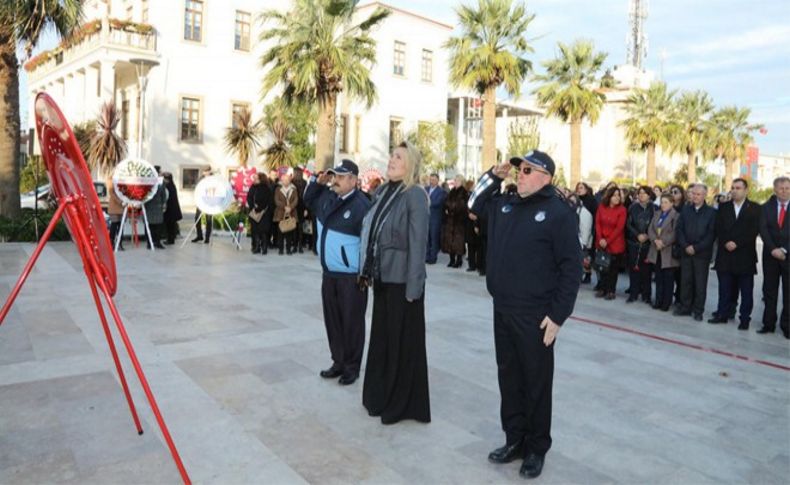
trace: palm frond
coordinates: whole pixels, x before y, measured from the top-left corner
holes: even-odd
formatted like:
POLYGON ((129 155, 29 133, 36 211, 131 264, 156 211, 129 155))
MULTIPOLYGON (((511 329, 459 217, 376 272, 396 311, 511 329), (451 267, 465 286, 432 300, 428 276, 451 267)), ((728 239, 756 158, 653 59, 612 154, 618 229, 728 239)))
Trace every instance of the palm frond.
POLYGON ((123 139, 116 131, 118 125, 120 121, 120 115, 114 103, 110 102, 105 102, 101 108, 96 123, 96 128, 91 138, 87 152, 88 164, 93 168, 97 169, 101 173, 108 173, 122 160, 126 157, 127 151, 127 147, 126 143, 123 139))

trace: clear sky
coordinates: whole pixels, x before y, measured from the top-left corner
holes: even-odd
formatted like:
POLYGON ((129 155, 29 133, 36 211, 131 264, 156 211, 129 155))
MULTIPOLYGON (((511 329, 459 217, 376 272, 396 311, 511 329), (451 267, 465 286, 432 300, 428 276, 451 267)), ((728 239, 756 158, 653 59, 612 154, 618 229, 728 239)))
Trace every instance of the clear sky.
MULTIPOLYGON (((753 108, 751 121, 765 124, 768 130, 766 135, 755 134, 761 153, 790 154, 790 35, 790 0, 654 0, 649 2, 649 11, 645 26, 649 44, 646 68, 662 73, 660 54, 664 50, 663 76, 671 89, 688 90, 703 89, 711 95, 717 106, 735 105, 753 108)), ((579 37, 594 40, 597 48, 610 54, 605 65, 611 66, 625 62, 628 0, 526 0, 528 10, 537 15, 528 34, 535 49, 531 57, 536 69, 541 69, 540 61, 553 57, 557 41, 570 42, 579 37)), ((459 4, 459 0, 390 0, 385 3, 455 25, 454 7, 459 4)), ((23 85, 21 107, 27 107, 25 90, 23 85)), ((51 46, 56 43, 50 38, 41 43, 51 46)), ((465 4, 477 0, 461 0, 465 4)), ((524 92, 529 93, 529 86, 525 86, 524 92)))

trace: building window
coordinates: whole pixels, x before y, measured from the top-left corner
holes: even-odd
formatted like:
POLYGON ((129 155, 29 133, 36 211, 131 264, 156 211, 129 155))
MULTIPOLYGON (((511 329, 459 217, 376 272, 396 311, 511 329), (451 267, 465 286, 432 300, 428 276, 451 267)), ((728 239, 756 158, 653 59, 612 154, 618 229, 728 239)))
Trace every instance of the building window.
POLYGON ((338 125, 338 130, 340 135, 339 142, 339 152, 348 153, 348 115, 344 114, 340 114, 338 125))
POLYGON ((183 97, 181 100, 180 138, 183 141, 200 141, 200 100, 195 98, 183 97))
POLYGON ((239 126, 237 120, 238 115, 245 111, 249 111, 252 104, 245 102, 232 102, 231 123, 231 127, 235 129, 239 126))
POLYGON ((406 50, 406 44, 399 41, 395 41, 394 47, 393 70, 393 74, 401 76, 405 76, 406 50))
POLYGON ((181 173, 182 177, 182 189, 193 190, 196 186, 199 180, 200 173, 200 169, 196 168, 183 168, 181 173))
POLYGON ((394 148, 394 147, 402 142, 402 119, 398 118, 390 118, 389 129, 389 145, 390 153, 394 148))
POLYGON ((250 51, 250 20, 251 16, 250 13, 241 11, 236 11, 235 26, 234 48, 237 50, 246 51, 250 51))
POLYGON ((148 23, 149 19, 148 2, 148 0, 142 0, 141 15, 141 22, 144 23, 148 23))
POLYGON ((185 6, 184 27, 184 39, 197 42, 202 42, 203 22, 203 0, 186 0, 185 6))
POLYGON ((431 50, 422 49, 421 75, 421 80, 424 82, 432 82, 433 62, 433 54, 431 50))
POLYGON ((133 19, 133 5, 132 7, 131 5, 126 8, 126 20, 128 21, 132 21, 133 19))

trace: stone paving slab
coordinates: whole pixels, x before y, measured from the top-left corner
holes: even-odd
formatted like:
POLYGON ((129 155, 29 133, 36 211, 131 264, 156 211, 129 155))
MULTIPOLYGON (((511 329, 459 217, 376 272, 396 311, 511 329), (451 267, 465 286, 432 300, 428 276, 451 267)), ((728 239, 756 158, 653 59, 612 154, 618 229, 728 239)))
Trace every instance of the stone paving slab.
MULTIPOLYGON (((433 423, 426 425, 410 422, 384 427, 361 407, 361 381, 347 388, 319 378, 317 372, 330 363, 320 304, 320 267, 312 255, 263 256, 234 251, 228 238, 219 237, 211 245, 195 244, 153 252, 130 246, 117 256, 119 279, 117 303, 166 420, 195 483, 373 483, 520 483, 517 463, 497 467, 486 462, 486 454, 504 440, 498 421, 499 400, 493 345, 491 304, 481 277, 439 264, 429 267, 426 294, 427 346, 433 423)), ((541 483, 766 483, 787 483, 790 467, 790 372, 570 319, 560 333, 556 351, 553 447, 547 459, 541 483)), ((35 484, 179 483, 179 476, 123 350, 122 359, 146 434, 136 435, 74 245, 70 243, 50 243, 0 331, 0 483, 35 484)), ((790 366, 790 344, 778 334, 768 335, 737 331, 734 325, 709 325, 655 311, 642 304, 597 300, 588 287, 582 288, 574 316, 614 325, 694 345, 790 366)), ((0 298, 7 296, 32 248, 31 244, 0 244, 0 298)), ((711 273, 706 315, 716 304, 716 277, 711 273)), ((762 313, 758 275, 754 315, 762 313)))

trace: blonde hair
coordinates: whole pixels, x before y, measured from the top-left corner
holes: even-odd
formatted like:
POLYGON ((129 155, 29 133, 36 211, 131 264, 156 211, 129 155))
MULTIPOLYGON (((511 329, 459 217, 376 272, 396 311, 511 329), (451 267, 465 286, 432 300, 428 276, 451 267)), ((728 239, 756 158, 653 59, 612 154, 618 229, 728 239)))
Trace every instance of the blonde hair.
POLYGON ((422 167, 422 157, 417 147, 408 141, 402 141, 396 148, 403 148, 407 151, 406 172, 403 181, 405 188, 410 188, 411 186, 419 184, 419 178, 422 167))

